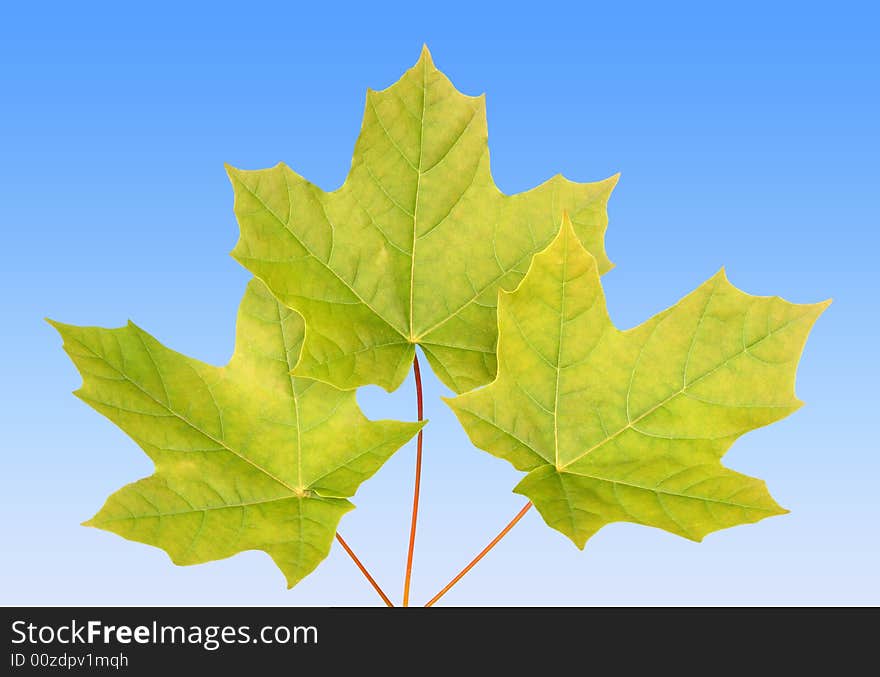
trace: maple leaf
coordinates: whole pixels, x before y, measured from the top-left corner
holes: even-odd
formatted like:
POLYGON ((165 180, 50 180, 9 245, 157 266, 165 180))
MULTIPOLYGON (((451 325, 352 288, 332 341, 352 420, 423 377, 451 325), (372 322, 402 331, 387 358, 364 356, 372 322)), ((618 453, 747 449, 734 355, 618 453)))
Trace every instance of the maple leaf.
POLYGON ((457 393, 489 382, 496 373, 496 304, 498 289, 513 289, 524 275, 533 255, 552 240, 563 210, 569 213, 579 238, 597 259, 601 273, 611 268, 602 243, 607 222, 606 204, 618 176, 594 183, 574 183, 558 175, 528 192, 507 196, 496 187, 490 172, 484 97, 463 96, 435 66, 426 47, 417 63, 395 84, 382 91, 368 91, 362 127, 346 181, 337 191, 325 192, 283 164, 253 172, 227 167, 235 194, 235 210, 242 233, 232 255, 266 284, 278 298, 304 316, 308 332, 295 373, 347 388, 373 383, 392 391, 404 380, 418 343, 439 379, 457 393))
POLYGON ((322 383, 289 375, 300 350, 304 330, 302 318, 276 301, 260 281, 250 281, 238 312, 235 353, 226 367, 211 366, 168 349, 133 323, 118 329, 75 326, 51 322, 64 339, 64 347, 83 377, 83 385, 75 394, 124 430, 154 460, 155 474, 117 490, 86 525, 112 531, 128 539, 163 548, 176 564, 187 565, 225 558, 245 550, 264 550, 284 573, 291 588, 327 557, 340 517, 354 507, 347 498, 424 424, 369 420, 360 412, 353 391, 341 391, 322 383))
POLYGON ((802 404, 793 394, 797 364, 811 326, 830 302, 799 306, 777 297, 751 297, 730 284, 722 270, 672 307, 627 332, 616 329, 609 318, 595 260, 582 246, 567 219, 548 249, 537 255, 519 287, 512 293, 501 293, 498 308, 499 335, 498 376, 489 386, 447 400, 476 446, 508 461, 527 474, 514 490, 532 500, 548 525, 569 536, 579 548, 605 524, 622 521, 657 527, 696 541, 712 531, 786 512, 770 496, 764 482, 725 468, 720 458, 741 434, 787 416, 802 404))

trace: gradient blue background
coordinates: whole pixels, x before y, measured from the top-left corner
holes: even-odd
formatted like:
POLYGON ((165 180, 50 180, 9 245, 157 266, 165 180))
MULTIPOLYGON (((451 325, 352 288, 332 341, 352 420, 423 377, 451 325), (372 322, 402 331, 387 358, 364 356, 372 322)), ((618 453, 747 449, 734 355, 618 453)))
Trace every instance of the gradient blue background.
MULTIPOLYGON (((174 349, 220 365, 231 355, 236 307, 249 275, 227 255, 238 235, 223 163, 258 169, 282 160, 327 190, 338 186, 347 172, 367 87, 385 88, 415 61, 425 41, 438 64, 466 94, 487 93, 493 174, 504 192, 522 191, 559 172, 578 181, 623 174, 611 201, 607 248, 617 267, 604 280, 612 318, 626 328, 670 305, 725 264, 732 282, 753 294, 779 294, 797 303, 836 299, 808 340, 797 387, 806 406, 788 419, 740 439, 725 461, 736 470, 763 477, 790 515, 718 533, 698 545, 657 530, 619 523, 603 530, 581 552, 532 512, 446 599, 451 603, 880 603, 880 550, 877 254, 880 222, 878 13, 867 3, 836 2, 823 12, 804 3, 543 3, 485 10, 476 2, 343 7, 333 3, 211 3, 205 7, 152 3, 18 3, 6 6, 0 29, 0 215, 3 249, 0 285, 4 293, 0 359, 0 510, 0 603, 369 603, 377 599, 339 547, 315 573, 290 592, 266 555, 253 552, 197 567, 175 568, 161 551, 80 526, 113 490, 152 471, 146 457, 121 431, 69 394, 80 381, 44 316, 74 323, 116 326, 131 318, 174 349)), ((428 375, 423 498, 413 589, 414 600, 425 601, 516 512, 524 500, 510 492, 519 475, 506 463, 474 449, 440 399, 443 387, 428 375)), ((415 448, 399 452, 358 494, 340 529, 395 599, 400 599, 415 448)), ((392 395, 367 387, 357 397, 371 417, 412 418, 412 380, 392 395)))

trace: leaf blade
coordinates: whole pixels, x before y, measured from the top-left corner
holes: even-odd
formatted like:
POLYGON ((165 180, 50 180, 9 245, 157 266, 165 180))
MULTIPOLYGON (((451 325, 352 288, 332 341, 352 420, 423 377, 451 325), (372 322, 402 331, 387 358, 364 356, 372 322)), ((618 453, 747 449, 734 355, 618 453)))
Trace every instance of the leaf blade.
POLYGON ((164 549, 175 563, 192 564, 226 557, 246 549, 264 550, 280 566, 291 588, 327 556, 340 518, 355 506, 347 498, 424 424, 368 420, 357 406, 354 393, 290 375, 305 335, 301 317, 276 301, 261 282, 254 280, 248 286, 238 316, 235 351, 227 367, 214 367, 172 351, 132 323, 116 330, 51 323, 64 338, 64 347, 84 378, 77 395, 124 430, 154 462, 155 474, 119 489, 88 524, 164 549))
POLYGON ((697 541, 715 530, 787 512, 771 498, 764 483, 721 466, 721 457, 741 434, 783 418, 801 406, 794 393, 795 371, 809 331, 828 303, 798 305, 773 297, 753 297, 733 287, 722 271, 675 305, 629 331, 616 330, 607 313, 596 261, 583 247, 567 219, 553 243, 534 258, 530 270, 514 293, 502 293, 499 302, 498 376, 490 385, 446 400, 476 446, 504 459, 527 474, 514 490, 530 498, 549 525, 565 533, 579 548, 603 525, 621 520, 654 526, 697 541))
POLYGON ((498 288, 513 289, 527 269, 532 256, 552 239, 564 209, 572 214, 579 237, 596 255, 603 273, 612 267, 602 244, 607 223, 606 204, 618 177, 580 185, 558 175, 529 191, 507 197, 497 188, 490 172, 484 97, 466 96, 457 91, 424 49, 418 62, 388 89, 368 92, 363 124, 345 183, 337 191, 324 192, 282 164, 266 170, 246 171, 227 167, 235 194, 235 210, 241 233, 232 256, 264 282, 282 302, 301 313, 309 329, 296 373, 347 389, 372 382, 392 391, 404 380, 417 343, 423 347, 437 376, 457 393, 488 382, 495 375, 495 306, 498 288))

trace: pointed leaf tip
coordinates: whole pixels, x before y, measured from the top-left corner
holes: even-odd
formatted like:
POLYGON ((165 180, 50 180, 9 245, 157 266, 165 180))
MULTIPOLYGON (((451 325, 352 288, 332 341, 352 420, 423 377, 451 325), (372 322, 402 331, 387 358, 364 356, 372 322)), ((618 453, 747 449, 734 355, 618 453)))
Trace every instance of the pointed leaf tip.
POLYGON ((224 169, 230 182, 235 186, 235 181, 239 179, 239 169, 235 167, 229 163, 224 162, 224 169))
POLYGON ((583 251, 584 254, 593 258, 587 250, 583 246, 576 232, 572 221, 567 210, 563 209, 559 229, 553 241, 547 248, 547 250, 562 246, 565 247, 570 243, 576 243, 577 248, 583 251))

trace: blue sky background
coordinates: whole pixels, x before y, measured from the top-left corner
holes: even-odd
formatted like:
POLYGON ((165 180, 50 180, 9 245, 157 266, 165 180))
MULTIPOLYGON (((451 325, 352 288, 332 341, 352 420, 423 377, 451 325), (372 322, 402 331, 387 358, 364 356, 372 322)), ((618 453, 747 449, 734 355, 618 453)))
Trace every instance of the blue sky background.
MULTIPOLYGON (((152 471, 146 457, 121 431, 69 394, 80 381, 44 316, 72 323, 117 326, 130 317, 169 346, 209 362, 223 364, 232 352, 235 310, 249 275, 227 255, 238 236, 224 162, 249 169, 284 161, 327 190, 339 186, 348 169, 367 87, 385 88, 416 60, 423 41, 461 91, 487 94, 493 174, 504 192, 522 191, 559 172, 579 181, 623 174, 611 201, 607 249, 618 267, 604 278, 611 314, 619 327, 630 327, 676 301, 724 264, 734 284, 754 294, 779 294, 797 303, 835 298, 810 338, 799 373, 798 394, 808 404, 789 419, 741 438, 727 457, 728 466, 763 478, 790 515, 714 534, 698 545, 654 529, 620 524, 606 528, 581 552, 532 512, 446 599, 451 603, 507 604, 880 602, 880 547, 877 257, 880 221, 880 55, 873 4, 839 1, 823 10, 809 3, 554 3, 486 8, 477 3, 358 4, 301 3, 14 3, 0 22, 0 216, 5 253, 0 278, 5 293, 0 353, 0 509, 0 603, 258 603, 275 604, 374 603, 374 594, 338 546, 319 570, 290 592, 266 555, 253 552, 197 567, 175 568, 162 551, 79 526, 113 490, 152 471)), ((508 464, 472 448, 440 398, 444 388, 428 375, 423 500, 413 590, 415 602, 429 598, 519 509, 523 499, 510 493, 519 476, 508 464)), ((398 453, 355 497, 360 508, 343 519, 342 532, 394 599, 400 599, 415 448, 398 453)), ((367 387, 358 398, 371 417, 414 417, 411 379, 393 395, 367 387)))

